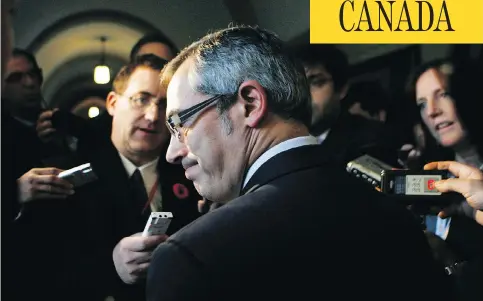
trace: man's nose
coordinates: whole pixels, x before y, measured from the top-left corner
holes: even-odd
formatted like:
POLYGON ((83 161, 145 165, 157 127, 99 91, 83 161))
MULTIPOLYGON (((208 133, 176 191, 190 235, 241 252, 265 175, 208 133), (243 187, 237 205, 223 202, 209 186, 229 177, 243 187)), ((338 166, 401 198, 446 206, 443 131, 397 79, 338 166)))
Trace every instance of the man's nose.
POLYGON ((145 119, 153 123, 159 120, 160 116, 160 111, 158 107, 158 105, 153 102, 153 103, 150 104, 148 108, 146 108, 145 115, 145 119))
POLYGON ((178 140, 175 136, 171 135, 170 141, 166 154, 166 159, 169 163, 174 164, 180 164, 182 159, 187 156, 188 152, 186 145, 178 140))
POLYGON ((29 74, 25 74, 22 78, 22 82, 24 86, 29 87, 34 87, 36 83, 36 81, 34 77, 29 74))

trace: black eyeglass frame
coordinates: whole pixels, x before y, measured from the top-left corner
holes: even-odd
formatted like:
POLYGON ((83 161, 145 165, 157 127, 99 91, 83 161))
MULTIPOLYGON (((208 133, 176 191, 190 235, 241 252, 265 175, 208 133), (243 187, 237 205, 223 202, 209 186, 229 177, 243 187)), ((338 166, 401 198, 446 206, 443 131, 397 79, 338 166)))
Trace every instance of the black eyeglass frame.
POLYGON ((166 124, 172 135, 176 136, 180 141, 182 137, 180 129, 182 128, 184 123, 190 118, 223 97, 225 95, 217 95, 210 98, 200 103, 172 115, 166 120, 166 124))

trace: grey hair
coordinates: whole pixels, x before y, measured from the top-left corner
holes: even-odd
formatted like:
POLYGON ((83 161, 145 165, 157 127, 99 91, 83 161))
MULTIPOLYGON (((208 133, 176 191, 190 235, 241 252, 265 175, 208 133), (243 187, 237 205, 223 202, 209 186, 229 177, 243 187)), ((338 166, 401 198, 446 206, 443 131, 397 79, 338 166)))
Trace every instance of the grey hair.
POLYGON ((168 83, 170 78, 183 62, 189 58, 194 60, 188 79, 195 91, 209 95, 227 95, 217 106, 221 113, 230 108, 236 101, 236 95, 241 84, 248 80, 255 80, 265 89, 268 101, 268 110, 285 119, 293 119, 309 126, 311 118, 310 92, 303 67, 290 55, 284 44, 275 34, 257 27, 241 26, 235 26, 209 34, 182 50, 179 55, 168 64, 162 74, 162 82, 168 83))

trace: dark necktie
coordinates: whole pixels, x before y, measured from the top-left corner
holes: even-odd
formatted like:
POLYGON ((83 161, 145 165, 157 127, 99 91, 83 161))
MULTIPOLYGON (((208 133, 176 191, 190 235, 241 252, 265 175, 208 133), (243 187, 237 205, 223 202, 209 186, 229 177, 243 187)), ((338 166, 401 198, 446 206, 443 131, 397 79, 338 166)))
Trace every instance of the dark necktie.
POLYGON ((139 169, 136 169, 132 176, 131 176, 130 180, 132 196, 133 199, 132 202, 135 207, 135 208, 140 214, 142 212, 148 200, 148 196, 145 187, 143 179, 139 169))

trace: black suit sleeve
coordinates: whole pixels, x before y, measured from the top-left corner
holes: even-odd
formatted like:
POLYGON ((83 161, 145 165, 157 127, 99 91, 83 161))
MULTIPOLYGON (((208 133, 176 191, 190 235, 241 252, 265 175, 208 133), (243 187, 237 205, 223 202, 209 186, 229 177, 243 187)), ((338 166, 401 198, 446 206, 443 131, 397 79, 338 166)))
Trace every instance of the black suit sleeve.
POLYGON ((460 256, 466 260, 471 260, 474 258, 483 258, 483 227, 471 218, 457 216, 452 218, 448 234, 446 241, 460 256))
POLYGON ((419 300, 434 300, 445 301, 454 300, 453 296, 454 292, 451 288, 442 268, 438 266, 434 260, 427 241, 419 225, 407 211, 400 214, 395 213, 389 217, 392 219, 383 226, 391 229, 392 234, 384 240, 385 250, 393 250, 390 252, 385 251, 379 254, 382 264, 383 274, 395 276, 389 278, 385 284, 380 283, 379 285, 385 287, 392 287, 393 292, 398 292, 397 300, 410 300, 416 298, 419 300), (418 292, 416 297, 414 292, 418 292))
POLYGON ((147 301, 156 301, 161 300, 165 301, 176 300, 206 300, 201 296, 206 296, 206 279, 203 275, 203 267, 200 261, 196 259, 190 251, 175 241, 170 240, 165 243, 161 244, 155 251, 148 271, 146 293, 147 301))
POLYGON ((2 204, 2 210, 5 214, 2 214, 2 218, 5 218, 5 221, 8 221, 8 223, 15 221, 22 209, 22 208, 18 201, 18 185, 16 180, 12 181, 13 180, 7 179, 9 180, 7 184, 4 189, 7 191, 1 198, 5 200, 2 204))

